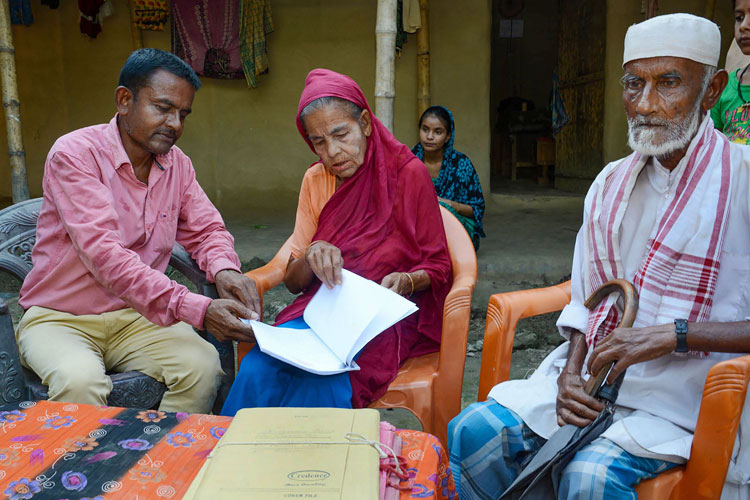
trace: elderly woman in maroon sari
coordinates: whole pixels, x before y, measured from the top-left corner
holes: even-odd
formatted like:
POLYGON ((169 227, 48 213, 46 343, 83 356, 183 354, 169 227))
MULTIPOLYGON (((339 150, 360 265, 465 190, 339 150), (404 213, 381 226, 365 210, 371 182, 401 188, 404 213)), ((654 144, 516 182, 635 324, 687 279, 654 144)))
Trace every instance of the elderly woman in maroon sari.
POLYGON ((361 370, 325 376, 312 374, 265 355, 256 346, 244 359, 221 414, 232 415, 241 408, 262 406, 333 407, 365 407, 383 395, 406 359, 439 350, 444 300, 450 288, 451 266, 435 191, 426 169, 407 147, 399 142, 373 114, 360 88, 350 77, 318 68, 308 74, 298 108, 297 126, 303 138, 320 159, 307 170, 301 188, 290 260, 284 280, 288 290, 302 294, 276 317, 276 324, 291 328, 307 328, 302 317, 304 309, 320 286, 332 287, 341 282, 341 269, 345 268, 408 297, 418 305, 419 311, 386 330, 364 347, 356 360, 361 370))

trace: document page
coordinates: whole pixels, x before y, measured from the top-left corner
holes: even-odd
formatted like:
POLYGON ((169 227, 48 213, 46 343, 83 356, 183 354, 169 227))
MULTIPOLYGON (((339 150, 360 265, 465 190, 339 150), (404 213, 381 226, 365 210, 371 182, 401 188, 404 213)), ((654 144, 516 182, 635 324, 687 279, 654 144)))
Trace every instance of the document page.
POLYGON ((317 336, 311 329, 299 329, 276 327, 252 320, 248 322, 253 328, 256 339, 261 350, 268 355, 309 372, 321 375, 328 375, 360 369, 356 364, 348 365, 342 359, 337 357, 317 336))
POLYGON ((342 272, 342 284, 330 289, 322 285, 305 309, 303 316, 304 320, 318 336, 333 352, 340 359, 348 364, 350 360, 350 353, 360 335, 378 314, 379 304, 375 301, 370 300, 373 286, 384 291, 388 290, 345 269, 342 272))
POLYGON ((383 331, 402 319, 418 310, 414 303, 374 282, 343 269, 342 284, 330 289, 324 286, 320 288, 305 309, 303 316, 310 329, 296 329, 271 326, 258 321, 245 321, 252 326, 259 346, 264 353, 304 370, 321 375, 327 375, 360 369, 353 360, 357 353, 371 340, 383 331))
POLYGON ((418 310, 418 308, 414 303, 400 295, 372 281, 345 270, 350 284, 350 293, 361 301, 365 301, 376 309, 376 314, 369 323, 353 341, 345 360, 348 365, 361 349, 381 332, 418 310))
POLYGON ((350 364, 358 352, 371 340, 384 330, 418 309, 414 303, 376 283, 344 269, 342 273, 342 285, 329 289, 322 286, 308 305, 304 313, 305 321, 324 343, 328 345, 339 358, 350 364))

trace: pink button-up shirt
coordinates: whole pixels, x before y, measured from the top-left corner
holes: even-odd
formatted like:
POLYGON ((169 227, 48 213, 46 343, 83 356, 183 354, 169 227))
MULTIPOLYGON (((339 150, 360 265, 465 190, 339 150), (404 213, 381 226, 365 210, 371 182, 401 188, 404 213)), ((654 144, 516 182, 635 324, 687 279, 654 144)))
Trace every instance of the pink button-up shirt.
POLYGON ((131 307, 156 324, 166 326, 182 321, 201 328, 210 299, 193 293, 164 275, 175 240, 183 245, 212 282, 217 272, 226 269, 239 270, 239 260, 234 250, 232 237, 227 231, 220 215, 197 182, 191 160, 176 146, 165 155, 158 155, 150 172, 147 186, 136 178, 120 137, 115 116, 109 123, 80 129, 58 139, 48 153, 43 181, 44 197, 36 231, 36 243, 32 253, 33 268, 23 283, 19 303, 25 310, 35 305, 79 315, 101 313, 131 307))

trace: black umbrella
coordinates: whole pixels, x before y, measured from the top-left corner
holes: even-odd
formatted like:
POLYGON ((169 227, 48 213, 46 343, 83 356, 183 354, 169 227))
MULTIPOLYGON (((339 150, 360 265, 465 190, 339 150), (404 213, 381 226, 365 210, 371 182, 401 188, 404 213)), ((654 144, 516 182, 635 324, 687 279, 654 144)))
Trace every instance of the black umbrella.
MULTIPOLYGON (((605 407, 593 422, 584 427, 580 427, 570 424, 559 428, 539 450, 521 472, 517 478, 501 496, 499 500, 545 500, 556 499, 561 475, 563 470, 578 451, 589 444, 600 435, 611 425, 614 413, 614 405, 624 376, 624 372, 611 384, 602 384, 615 362, 603 368, 596 376, 589 379, 585 388, 588 393, 605 403, 605 407)), ((609 293, 620 292, 624 298, 624 312, 619 327, 630 327, 635 319, 638 299, 632 284, 624 280, 617 279, 606 283, 591 295, 584 305, 592 311, 609 293)))

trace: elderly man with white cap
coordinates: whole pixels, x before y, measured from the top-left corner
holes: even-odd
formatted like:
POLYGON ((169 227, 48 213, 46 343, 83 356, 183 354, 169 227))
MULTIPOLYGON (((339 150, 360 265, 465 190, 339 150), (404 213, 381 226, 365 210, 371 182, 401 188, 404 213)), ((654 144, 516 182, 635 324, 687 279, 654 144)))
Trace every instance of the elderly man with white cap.
MULTIPOLYGON (((488 401, 472 404, 451 422, 448 442, 453 473, 462 500, 498 498, 548 437, 562 424, 587 425, 602 411, 602 404, 582 391, 585 377, 614 361, 609 383, 627 368, 617 403, 614 423, 598 438, 578 452, 563 472, 558 499, 636 499, 635 485, 688 460, 705 377, 713 364, 750 351, 750 148, 730 143, 713 125, 708 113, 727 83, 727 72, 716 69, 720 52, 720 29, 711 21, 686 14, 658 16, 630 27, 625 38, 623 96, 633 154, 606 166, 595 180, 585 200, 583 224, 577 238, 572 271, 572 297, 556 324, 567 341, 550 354, 529 379, 504 382, 491 390, 488 401), (621 312, 614 299, 605 300, 591 312, 584 305, 585 298, 602 284, 617 277, 633 282, 641 299, 633 328, 616 328, 621 312)), ((738 440, 722 498, 750 498, 750 411, 745 411, 738 440)))

